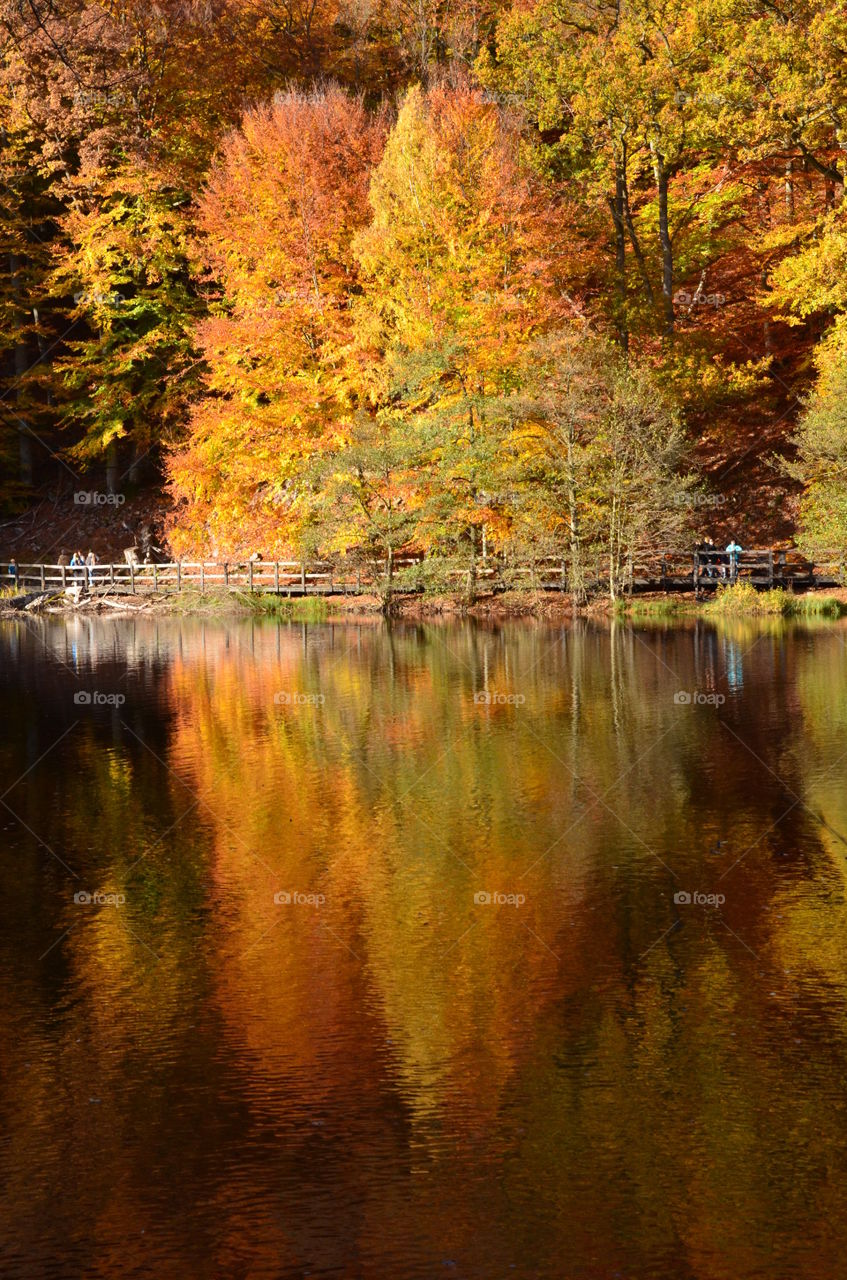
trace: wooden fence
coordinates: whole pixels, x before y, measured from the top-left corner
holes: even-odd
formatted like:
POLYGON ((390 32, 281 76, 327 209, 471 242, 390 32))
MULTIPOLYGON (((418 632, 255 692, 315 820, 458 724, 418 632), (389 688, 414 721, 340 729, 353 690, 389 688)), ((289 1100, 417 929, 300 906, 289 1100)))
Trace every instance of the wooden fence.
MULTIPOLYGON (((373 591, 385 575, 385 562, 373 561, 353 563, 320 561, 177 562, 158 564, 109 563, 86 567, 0 561, 0 586, 25 592, 79 589, 92 594, 135 594, 195 591, 265 592, 283 596, 346 595, 373 591)), ((729 581, 746 580, 758 588, 783 587, 787 589, 843 586, 847 569, 844 552, 823 556, 813 563, 795 549, 744 550, 734 557, 725 552, 648 551, 632 557, 623 568, 617 588, 620 593, 655 591, 683 591, 708 592, 729 581)), ((476 584, 495 590, 510 588, 568 592, 571 588, 566 564, 556 557, 542 557, 529 564, 489 557, 475 566, 476 584)), ((609 569, 599 558, 586 564, 582 573, 588 590, 608 591, 609 569)), ((401 589, 416 590, 416 569, 423 571, 422 559, 411 556, 396 559, 395 572, 407 571, 401 589)), ((468 570, 446 571, 445 579, 459 590, 468 586, 468 570)))

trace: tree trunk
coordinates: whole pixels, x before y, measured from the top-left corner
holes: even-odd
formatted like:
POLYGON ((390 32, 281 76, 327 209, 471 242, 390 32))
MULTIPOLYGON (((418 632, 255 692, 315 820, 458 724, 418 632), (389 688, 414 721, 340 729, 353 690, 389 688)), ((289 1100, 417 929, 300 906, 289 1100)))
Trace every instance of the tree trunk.
POLYGON ((628 185, 624 174, 623 205, 624 220, 639 270, 646 297, 651 307, 655 306, 654 294, 644 256, 633 221, 629 199, 628 185))
MULTIPOLYGON (((22 414, 18 413, 17 418, 19 449, 19 476, 21 484, 27 487, 32 487, 34 480, 34 470, 32 436, 30 432, 29 424, 22 414)), ((22 396, 20 379, 25 375, 29 366, 28 351, 25 343, 19 342, 15 346, 15 375, 17 386, 17 399, 20 403, 22 396)))
POLYGON ((471 563, 468 578, 468 602, 472 604, 475 599, 477 579, 477 540, 478 534, 476 526, 472 526, 471 533, 471 563))
MULTIPOLYGON (((19 449, 19 476, 21 484, 31 488, 34 478, 32 437, 29 424, 23 415, 22 405, 23 399, 23 380, 30 366, 29 353, 26 342, 19 338, 14 345, 14 370, 16 394, 16 400, 21 411, 17 415, 17 422, 19 449)), ((20 279, 21 261, 17 254, 9 254, 9 266, 15 300, 20 305, 16 312, 16 324, 23 323, 23 303, 20 297, 20 279)))
POLYGON ((673 249, 669 226, 669 212, 668 205, 670 172, 661 153, 651 141, 651 150, 658 197, 658 227, 662 261, 662 285, 664 324, 664 336, 670 339, 674 334, 675 318, 673 295, 673 249))
POLYGON ((568 505, 572 608, 575 613, 578 606, 584 602, 585 592, 581 559, 581 546, 574 457, 575 432, 572 420, 568 426, 567 445, 568 478, 567 483, 567 499, 568 505))
POLYGON ((107 446, 106 455, 106 486, 108 494, 116 494, 120 478, 119 469, 118 446, 117 439, 113 438, 107 446))
POLYGON ((133 455, 128 474, 128 480, 130 484, 137 485, 141 483, 142 473, 141 462, 147 454, 148 450, 142 450, 140 445, 136 443, 133 447, 133 455))
POLYGON ((786 162, 785 169, 785 179, 784 188, 786 217, 789 224, 793 224, 795 220, 795 205, 793 171, 793 161, 790 157, 786 162))
POLYGON ((624 351, 628 349, 628 329, 626 315, 626 231, 624 219, 625 193, 624 176, 619 163, 616 161, 615 194, 609 197, 609 204, 615 232, 616 283, 618 298, 618 331, 624 351))

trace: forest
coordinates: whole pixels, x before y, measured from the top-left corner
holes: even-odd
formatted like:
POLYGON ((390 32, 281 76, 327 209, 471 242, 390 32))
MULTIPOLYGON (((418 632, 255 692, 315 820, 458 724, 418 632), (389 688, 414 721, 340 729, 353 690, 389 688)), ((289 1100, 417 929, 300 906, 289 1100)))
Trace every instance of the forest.
POLYGON ((0 515, 10 520, 45 493, 155 494, 173 554, 211 557, 373 554, 422 553, 435 575, 495 551, 560 556, 576 585, 590 557, 603 556, 612 580, 643 546, 687 546, 704 527, 749 539, 793 541, 809 552, 847 548, 847 10, 818 0, 513 0, 170 0, 100 4, 79 0, 2 0, 0 7, 0 309, 0 515))

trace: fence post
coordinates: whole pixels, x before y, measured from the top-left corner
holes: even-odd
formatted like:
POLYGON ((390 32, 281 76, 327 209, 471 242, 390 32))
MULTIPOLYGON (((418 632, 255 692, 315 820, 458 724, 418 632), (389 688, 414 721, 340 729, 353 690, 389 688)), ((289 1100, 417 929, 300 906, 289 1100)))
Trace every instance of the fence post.
POLYGON ((130 570, 131 592, 134 596, 135 592, 135 584, 134 565, 131 561, 129 566, 130 570))
POLYGON ((205 562, 201 562, 200 568, 201 588, 201 594, 205 593, 205 562))
POLYGON ((114 571, 114 564, 110 563, 109 567, 110 573, 110 585, 114 585, 115 580, 114 571))
POLYGON ((45 567, 43 563, 40 566, 40 580, 41 590, 44 591, 45 589, 45 567))
POLYGON ((301 560, 301 590, 303 595, 307 594, 306 593, 306 575, 305 562, 301 560))
POLYGON ((693 554, 693 582, 695 599, 699 599, 699 553, 696 549, 693 554))
POLYGON ((253 591, 253 561, 251 558, 248 562, 248 580, 249 590, 252 595, 253 591))
POLYGON ((64 591, 66 588, 66 566, 63 564, 61 567, 61 575, 62 587, 64 591))
POLYGON ((153 568, 154 593, 158 593, 158 567, 156 563, 154 563, 153 568))
POLYGON ((275 561, 274 564, 274 588, 275 594, 279 595, 279 563, 275 561))
POLYGON ((773 549, 768 549, 768 578, 769 588, 772 589, 774 585, 774 566, 773 549))
POLYGON ((177 592, 181 592, 181 562, 179 559, 177 562, 177 592))

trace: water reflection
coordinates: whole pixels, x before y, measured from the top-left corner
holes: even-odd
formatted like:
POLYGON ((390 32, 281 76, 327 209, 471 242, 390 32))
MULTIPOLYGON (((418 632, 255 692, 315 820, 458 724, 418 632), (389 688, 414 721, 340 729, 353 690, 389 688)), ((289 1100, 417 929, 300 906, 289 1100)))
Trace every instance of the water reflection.
POLYGON ((3 735, 2 1038, 8 1049, 3 1089, 4 1273, 14 1276, 433 1276, 820 1277, 838 1274, 844 1244, 845 856, 847 852, 847 650, 842 629, 744 623, 721 627, 285 627, 166 622, 28 622, 0 629, 3 735))

